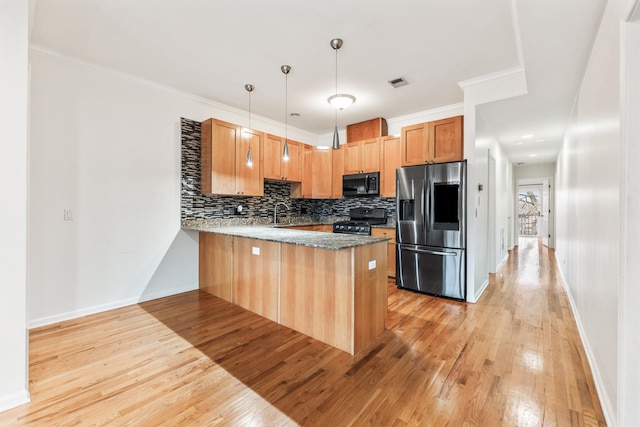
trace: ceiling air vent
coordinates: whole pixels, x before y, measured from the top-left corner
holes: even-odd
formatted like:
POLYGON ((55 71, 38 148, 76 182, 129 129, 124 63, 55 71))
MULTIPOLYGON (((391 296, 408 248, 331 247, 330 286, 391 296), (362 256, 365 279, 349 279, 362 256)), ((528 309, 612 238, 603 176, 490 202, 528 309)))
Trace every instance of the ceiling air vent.
POLYGON ((401 77, 393 79, 387 82, 395 88, 398 88, 409 84, 409 83, 405 78, 401 77))

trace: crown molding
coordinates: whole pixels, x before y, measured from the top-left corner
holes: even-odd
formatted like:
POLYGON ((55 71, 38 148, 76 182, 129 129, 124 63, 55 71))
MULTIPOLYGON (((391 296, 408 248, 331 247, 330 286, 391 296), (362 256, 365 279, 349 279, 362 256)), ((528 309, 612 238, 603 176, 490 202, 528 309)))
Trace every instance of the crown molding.
MULTIPOLYGON (((175 95, 200 103, 204 104, 227 113, 232 116, 243 116, 249 113, 247 111, 237 108, 169 86, 165 85, 131 74, 123 72, 73 57, 35 43, 30 43, 29 48, 30 54, 35 54, 77 67, 108 75, 115 78, 131 83, 143 86, 175 95)), ((256 130, 272 133, 277 133, 276 129, 281 129, 284 134, 285 124, 281 122, 267 118, 263 116, 252 114, 252 122, 262 124, 264 128, 256 127, 256 130)), ((288 133, 296 139, 301 139, 306 140, 311 143, 317 143, 318 135, 305 130, 288 125, 288 133)))

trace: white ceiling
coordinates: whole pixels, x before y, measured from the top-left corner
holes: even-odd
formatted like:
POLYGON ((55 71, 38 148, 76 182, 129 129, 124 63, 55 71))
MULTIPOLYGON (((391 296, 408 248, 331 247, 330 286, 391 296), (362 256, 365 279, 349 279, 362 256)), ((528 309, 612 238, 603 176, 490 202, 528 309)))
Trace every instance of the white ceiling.
POLYGON ((62 54, 143 78, 247 111, 249 98, 243 86, 249 82, 257 87, 252 95, 252 113, 284 123, 285 79, 279 68, 282 64, 292 65, 288 89, 288 110, 302 116, 288 119, 290 125, 320 135, 333 131, 335 110, 325 100, 335 92, 335 53, 329 44, 331 38, 341 37, 345 43, 338 53, 338 92, 356 95, 356 104, 339 113, 340 126, 381 116, 389 119, 464 102, 459 82, 521 66, 525 69, 529 94, 481 106, 478 110, 515 162, 554 162, 606 0, 386 0, 325 0, 316 2, 291 0, 32 0, 31 42, 62 54), (399 77, 405 77, 411 84, 394 90, 386 81, 399 77), (524 134, 534 134, 530 139, 520 140, 524 134))

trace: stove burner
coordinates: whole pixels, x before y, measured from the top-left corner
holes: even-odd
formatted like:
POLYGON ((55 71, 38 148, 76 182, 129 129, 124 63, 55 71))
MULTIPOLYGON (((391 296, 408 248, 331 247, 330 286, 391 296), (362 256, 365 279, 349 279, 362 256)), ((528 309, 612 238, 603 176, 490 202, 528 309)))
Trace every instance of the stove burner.
POLYGON ((333 233, 341 233, 361 235, 371 235, 371 226, 375 224, 382 224, 386 223, 386 210, 383 208, 356 208, 350 210, 350 221, 340 221, 333 224, 333 233))

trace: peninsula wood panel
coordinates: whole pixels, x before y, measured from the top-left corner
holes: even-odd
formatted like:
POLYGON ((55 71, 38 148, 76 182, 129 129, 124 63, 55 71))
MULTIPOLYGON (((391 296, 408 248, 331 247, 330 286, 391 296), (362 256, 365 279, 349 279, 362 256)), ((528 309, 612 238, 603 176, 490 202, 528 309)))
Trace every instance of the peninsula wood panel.
POLYGON ((204 291, 221 298, 229 302, 233 302, 233 289, 232 285, 233 281, 233 236, 203 232, 199 232, 199 288, 204 291))
POLYGON ((234 237, 233 252, 233 302, 238 305, 276 322, 278 321, 279 301, 278 289, 280 277, 279 273, 280 261, 280 243, 240 237, 234 237), (259 249, 259 254, 254 253, 259 249))
POLYGON ((347 352, 353 354, 353 248, 336 251, 285 244, 281 247, 280 323, 347 352))
POLYGON ((375 237, 386 237, 392 239, 387 242, 387 273, 389 278, 395 278, 396 272, 396 250, 395 229, 391 229, 375 227, 372 227, 371 231, 371 235, 375 237))
POLYGON ((359 247, 354 252, 354 315, 353 350, 355 354, 359 351, 384 331, 387 312, 387 246, 385 242, 381 242, 359 247), (375 261, 376 266, 372 268, 370 264, 375 261))

